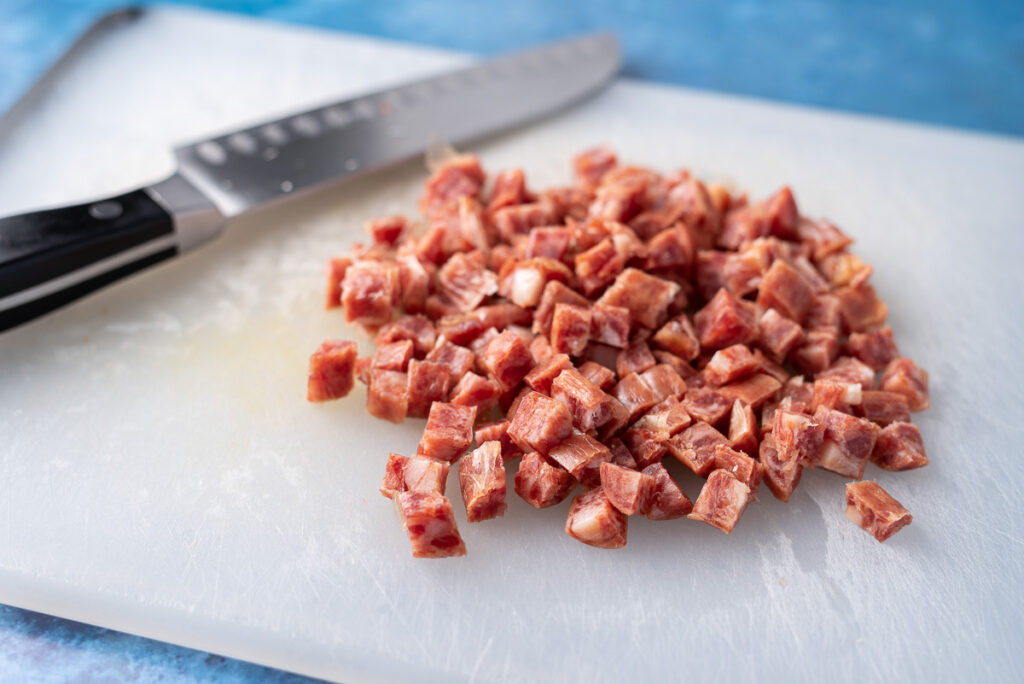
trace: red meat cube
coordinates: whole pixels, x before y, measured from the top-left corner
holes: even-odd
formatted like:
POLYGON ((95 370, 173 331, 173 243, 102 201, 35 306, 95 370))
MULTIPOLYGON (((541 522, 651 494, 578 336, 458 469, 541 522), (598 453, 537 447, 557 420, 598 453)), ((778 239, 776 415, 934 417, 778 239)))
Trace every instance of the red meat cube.
POLYGON ((919 429, 914 425, 908 422, 893 422, 883 429, 878 435, 871 457, 871 461, 885 470, 900 471, 923 467, 929 463, 919 429))
POLYGON ((850 354, 861 361, 874 370, 883 370, 890 362, 899 357, 899 353, 890 326, 885 326, 874 332, 855 332, 850 335, 847 345, 850 354))
POLYGON ((341 303, 342 284, 345 272, 352 261, 349 257, 341 257, 328 260, 325 270, 325 276, 327 282, 325 308, 330 309, 340 307, 341 303))
POLYGON ((633 373, 641 373, 650 368, 654 367, 657 363, 646 342, 640 341, 631 344, 618 354, 616 362, 616 373, 620 378, 633 373))
POLYGON ((700 422, 694 422, 689 428, 668 440, 667 445, 669 452, 678 460, 699 476, 704 477, 712 470, 714 461, 714 447, 718 445, 730 446, 729 440, 715 429, 706 423, 700 422))
POLYGON ((359 261, 346 268, 342 288, 341 302, 344 309, 346 321, 369 327, 381 326, 391 321, 394 310, 400 299, 400 289, 399 270, 397 264, 378 261, 359 261))
POLYGON ((821 451, 825 433, 825 424, 802 414, 791 410, 780 408, 774 412, 772 434, 779 461, 794 461, 802 465, 806 465, 816 462, 821 451))
POLYGON ((627 538, 628 517, 612 505, 602 488, 598 487, 575 497, 571 505, 566 524, 566 533, 581 542, 596 547, 613 549, 625 547, 627 538))
POLYGON ((437 341, 436 345, 426 356, 426 360, 445 365, 449 370, 449 377, 452 384, 456 383, 475 366, 475 355, 471 350, 453 343, 442 335, 437 341))
POLYGON ((656 332, 652 338, 652 342, 687 361, 692 361, 698 357, 701 351, 696 329, 690 319, 685 315, 681 315, 672 319, 656 332))
POLYGON ((765 308, 774 308, 787 317, 798 323, 802 322, 811 304, 814 292, 798 271, 781 259, 777 259, 764 276, 760 285, 757 304, 765 308))
POLYGON ((611 370, 592 361, 585 361, 578 369, 583 376, 604 391, 611 389, 615 384, 615 373, 611 370))
POLYGON ((746 378, 759 369, 760 364, 746 345, 736 344, 715 352, 704 369, 705 377, 711 385, 719 386, 746 378))
POLYGON ((786 357, 803 340, 804 332, 798 324, 779 313, 774 309, 768 308, 758 321, 758 341, 761 347, 770 354, 775 360, 780 361, 786 357))
POLYGON ((679 400, 674 397, 670 396, 653 407, 638 420, 634 424, 633 428, 645 429, 663 433, 669 437, 677 434, 689 426, 692 420, 679 400))
POLYGON ((673 479, 665 467, 660 463, 653 463, 642 470, 643 474, 653 477, 655 482, 653 490, 648 500, 648 506, 644 513, 651 520, 669 520, 685 516, 692 511, 694 505, 673 479))
POLYGON ((448 394, 450 379, 450 370, 448 366, 440 363, 413 360, 409 363, 408 372, 408 402, 407 415, 412 417, 425 418, 434 402, 444 401, 448 394))
POLYGON ((704 422, 710 425, 717 425, 729 414, 735 398, 727 395, 718 390, 709 388, 688 390, 682 401, 684 408, 693 419, 704 422))
POLYGON ((549 258, 537 257, 516 262, 502 274, 499 292, 517 305, 525 307, 534 307, 538 305, 545 287, 551 281, 570 282, 572 275, 568 268, 560 262, 549 258))
POLYGON ((880 429, 877 425, 865 419, 852 416, 842 412, 821 407, 816 412, 813 418, 816 422, 825 426, 824 441, 814 464, 849 478, 860 479, 875 445, 880 429))
POLYGON ((562 303, 583 307, 589 306, 589 301, 560 281, 552 280, 545 285, 539 302, 534 314, 532 331, 536 334, 550 335, 555 305, 562 303))
POLYGON ((669 398, 678 398, 683 396, 687 389, 686 383, 671 366, 664 364, 658 364, 640 373, 641 378, 653 391, 659 402, 669 398))
POLYGON ((470 407, 476 407, 478 414, 483 414, 498 404, 501 394, 501 390, 495 381, 467 371, 452 389, 449 395, 449 403, 456 405, 470 407))
POLYGON ((463 346, 468 346, 488 329, 480 318, 471 313, 445 314, 437 323, 436 327, 439 335, 453 344, 463 346))
POLYGON ((691 512, 687 517, 691 519, 701 521, 713 526, 728 534, 732 532, 739 519, 752 499, 752 494, 749 486, 728 471, 720 469, 712 472, 705 483, 691 512))
POLYGON ((371 369, 367 395, 367 411, 373 416, 392 422, 399 423, 403 422, 407 414, 409 397, 407 374, 403 372, 371 369))
POLYGON ((368 223, 367 229, 372 239, 375 244, 386 245, 393 247, 397 245, 400 237, 407 227, 408 222, 405 216, 399 215, 393 215, 376 219, 368 223))
POLYGON ((791 352, 790 359, 796 368, 802 372, 813 375, 826 369, 838 358, 839 349, 838 334, 832 330, 811 330, 806 335, 803 342, 791 352))
POLYGON ((396 320, 383 326, 375 337, 375 343, 379 346, 410 339, 414 345, 413 350, 414 356, 421 357, 428 353, 434 348, 436 341, 436 335, 434 324, 426 317, 419 315, 404 315, 396 320))
POLYGON ((420 211, 428 216, 435 215, 455 205, 459 197, 476 196, 482 187, 485 179, 485 175, 477 157, 470 155, 458 155, 445 160, 440 167, 436 169, 426 183, 424 193, 419 202, 420 211))
POLYGON ((450 463, 454 462, 467 451, 472 443, 473 435, 473 426, 478 411, 472 406, 464 406, 447 403, 435 402, 431 407, 425 428, 417 450, 417 455, 432 458, 450 463))
POLYGON ((784 460, 780 459, 777 451, 773 434, 768 432, 762 440, 759 449, 759 460, 761 464, 763 480, 767 485, 774 496, 781 501, 787 502, 799 483, 803 472, 803 465, 795 458, 784 460))
POLYGON ((432 459, 417 456, 407 457, 391 453, 387 462, 385 474, 380 490, 385 497, 394 499, 400 492, 410 491, 444 494, 450 464, 432 459))
POLYGON ((679 376, 685 380, 697 373, 689 364, 680 357, 670 352, 655 349, 653 353, 658 363, 670 366, 679 376))
POLYGON ((589 309, 569 304, 560 303, 555 305, 550 334, 550 343, 555 352, 567 354, 574 356, 580 356, 586 348, 589 341, 591 325, 591 313, 589 309))
POLYGON ((618 382, 613 391, 615 398, 628 410, 628 422, 632 422, 660 401, 652 388, 636 373, 632 373, 625 376, 618 382))
POLYGON ((576 370, 570 368, 563 371, 554 380, 551 387, 551 397, 565 406, 572 418, 573 424, 581 431, 588 432, 599 428, 611 419, 614 409, 615 400, 576 370))
POLYGON ((354 387, 357 355, 357 347, 355 342, 338 340, 325 340, 310 358, 307 391, 307 400, 311 402, 320 402, 340 398, 348 395, 354 387))
POLYGON ((870 390, 874 389, 875 372, 868 366, 856 359, 849 357, 841 357, 828 368, 816 374, 814 379, 828 379, 851 384, 859 384, 863 390, 870 390))
POLYGON ((646 266, 647 270, 668 269, 676 270, 686 275, 691 269, 696 253, 696 245, 689 230, 680 223, 656 233, 647 243, 647 256, 646 266))
POLYGON ((846 487, 847 518, 875 537, 879 542, 883 542, 898 531, 912 522, 912 516, 903 506, 876 483, 869 481, 850 482, 846 487))
POLYGON ((511 423, 508 429, 509 437, 524 451, 535 451, 546 454, 555 446, 567 438, 572 432, 573 421, 568 409, 560 402, 530 390, 522 399, 511 418, 511 423))
POLYGON ((576 485, 576 480, 564 469, 549 464, 540 454, 530 451, 523 456, 514 479, 514 489, 522 499, 535 508, 540 509, 556 505, 565 499, 576 485))
POLYGON ((844 412, 852 415, 854 405, 859 405, 862 400, 863 392, 859 383, 850 383, 828 378, 824 379, 816 379, 813 384, 813 393, 810 405, 810 411, 816 411, 819 406, 844 412))
POLYGON ((586 151, 577 156, 573 160, 575 182, 578 188, 591 192, 596 189, 607 172, 617 167, 617 158, 614 151, 606 147, 598 147, 586 151))
POLYGON ((411 544, 413 556, 417 558, 439 558, 465 555, 466 551, 464 543, 459 534, 450 503, 447 497, 437 493, 408 491, 397 494, 397 506, 411 544))
POLYGON ((749 487, 752 496, 755 496, 762 478, 762 469, 760 463, 753 458, 737 450, 724 445, 716 445, 714 453, 714 470, 725 470, 731 474, 749 487))
POLYGON ((413 342, 409 339, 378 346, 371 360, 371 368, 386 370, 405 371, 413 354, 413 342))
POLYGON ((487 206, 488 213, 504 207, 521 204, 528 202, 531 194, 526 189, 524 172, 519 167, 499 172, 495 177, 493 187, 487 206))
POLYGON ((883 427, 895 422, 909 422, 911 418, 907 400, 904 395, 892 392, 878 391, 864 391, 859 409, 862 416, 883 427))
POLYGON ((855 286, 840 288, 836 293, 839 300, 839 307, 845 330, 852 332, 861 332, 882 325, 885 321, 887 314, 887 307, 877 296, 872 286, 866 283, 855 286))
POLYGON ((930 407, 929 384, 929 377, 927 372, 921 369, 911 360, 905 357, 900 357, 889 363, 882 377, 880 385, 880 390, 901 394, 906 398, 910 410, 915 412, 924 410, 930 407))
POLYGON ((612 455, 610 462, 628 469, 637 470, 638 466, 635 460, 629 450, 621 439, 616 437, 605 441, 612 455))
POLYGON ((852 243, 852 239, 844 235, 837 227, 825 220, 813 220, 800 217, 797 223, 796 232, 799 239, 810 246, 812 250, 812 256, 816 259, 821 259, 829 254, 843 250, 852 243))
POLYGON ((459 462, 458 471, 461 492, 466 508, 468 522, 477 522, 502 516, 506 510, 506 480, 500 441, 490 441, 482 444, 459 462))
POLYGON ((595 294, 614 280, 624 269, 626 260, 619 252, 611 239, 605 239, 576 255, 574 263, 577 284, 581 291, 588 296, 595 294))
POLYGON ((593 341, 619 348, 627 347, 631 326, 630 311, 624 307, 595 304, 591 309, 591 327, 590 336, 593 341))
POLYGON ((561 353, 552 355, 545 361, 533 367, 524 379, 527 386, 543 394, 550 395, 553 381, 562 371, 574 368, 568 355, 561 353))
POLYGON ((498 209, 491 214, 492 223, 505 241, 511 243, 517 235, 528 234, 531 229, 538 227, 552 225, 555 219, 554 210, 551 205, 543 202, 535 202, 510 206, 498 209))
POLYGON ((491 441, 499 441, 503 458, 507 460, 514 457, 521 455, 521 452, 508 435, 509 420, 505 419, 482 424, 477 427, 475 433, 475 440, 477 444, 481 444, 491 441))
POLYGON ((628 309, 632 320, 643 327, 654 329, 663 322, 669 306, 680 290, 680 286, 664 279, 652 276, 634 268, 626 268, 597 302, 603 305, 620 306, 628 309))
POLYGON ((564 227, 539 227, 531 229, 526 246, 525 258, 544 257, 561 261, 569 248, 572 236, 571 230, 564 227))
POLYGON ((722 289, 693 317, 701 347, 710 350, 720 349, 735 344, 749 342, 757 332, 755 313, 750 305, 740 300, 725 289, 722 289))
POLYGON ((462 252, 453 255, 438 271, 438 284, 441 291, 461 310, 465 312, 473 311, 488 297, 496 293, 498 289, 498 280, 496 275, 485 267, 480 261, 462 252))
POLYGON ((730 415, 728 438, 735 448, 752 456, 757 454, 759 430, 757 421, 751 406, 737 399, 733 404, 730 415))
POLYGON ((600 464, 613 458, 608 448, 593 438, 583 433, 574 433, 557 445, 550 449, 548 457, 570 473, 582 484, 587 487, 593 487, 600 484, 600 464))
POLYGON ((477 355, 477 361, 481 368, 505 390, 515 387, 526 375, 533 366, 533 358, 523 340, 514 332, 510 330, 506 330, 489 341, 480 351, 477 355))
POLYGON ((610 462, 602 462, 600 466, 600 485, 612 505, 625 515, 634 515, 649 510, 651 497, 654 493, 657 484, 655 476, 621 467, 610 462))
POLYGON ((857 286, 867 281, 873 271, 872 267, 851 253, 838 253, 826 256, 818 261, 818 270, 829 282, 833 288, 848 286, 857 286))

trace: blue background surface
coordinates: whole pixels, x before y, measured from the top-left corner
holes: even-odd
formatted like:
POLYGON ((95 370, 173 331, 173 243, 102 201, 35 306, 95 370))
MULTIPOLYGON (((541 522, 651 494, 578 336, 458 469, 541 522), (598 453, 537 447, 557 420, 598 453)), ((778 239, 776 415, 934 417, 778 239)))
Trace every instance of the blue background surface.
MULTIPOLYGON (((945 1, 941 0, 891 0, 692 2, 649 0, 558 2, 551 0, 433 2, 354 0, 331 2, 324 0, 212 0, 190 4, 277 20, 422 43, 484 54, 504 51, 590 29, 614 29, 624 41, 626 75, 670 83, 991 132, 1024 135, 1024 3, 1020 0, 945 1)), ((150 681, 309 682, 305 678, 225 658, 0 605, 0 681, 150 681)), ((103 13, 124 4, 110 0, 0 0, 0 111, 6 110, 81 32, 103 13)))

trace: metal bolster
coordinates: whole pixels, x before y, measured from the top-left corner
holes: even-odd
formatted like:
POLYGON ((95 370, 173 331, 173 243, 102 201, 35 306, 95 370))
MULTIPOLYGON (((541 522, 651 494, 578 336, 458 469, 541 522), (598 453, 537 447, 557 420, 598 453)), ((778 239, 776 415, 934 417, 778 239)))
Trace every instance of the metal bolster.
POLYGON ((218 236, 223 229, 226 219, 208 198, 176 172, 174 175, 145 189, 148 194, 172 215, 179 252, 187 251, 218 236))

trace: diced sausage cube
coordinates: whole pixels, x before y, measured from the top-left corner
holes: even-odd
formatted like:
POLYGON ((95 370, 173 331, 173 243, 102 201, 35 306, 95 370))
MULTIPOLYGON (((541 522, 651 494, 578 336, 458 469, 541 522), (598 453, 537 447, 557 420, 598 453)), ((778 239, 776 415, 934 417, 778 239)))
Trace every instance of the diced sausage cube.
POLYGON ((746 378, 759 369, 760 364, 745 344, 736 344, 716 351, 706 365, 704 370, 706 378, 711 385, 719 386, 746 378))
POLYGON ((472 372, 466 372, 453 388, 449 396, 449 402, 456 405, 470 407, 476 407, 478 414, 482 414, 497 405, 501 394, 501 390, 495 381, 489 378, 485 378, 472 372))
POLYGON ((752 457, 725 445, 716 445, 714 453, 714 469, 727 471, 748 486, 753 497, 757 491, 762 478, 762 469, 760 463, 752 457))
POLYGON ((714 448, 718 445, 731 446, 726 437, 705 422, 695 422, 687 429, 668 440, 667 445, 669 452, 678 460, 699 476, 704 477, 713 469, 714 459, 714 448))
POLYGON ((617 166, 617 158, 614 151, 606 147, 597 147, 588 150, 578 155, 573 159, 574 175, 576 186, 588 191, 593 191, 598 187, 605 174, 617 166))
POLYGON ((613 506, 626 515, 634 515, 649 510, 651 498, 657 484, 655 476, 621 467, 610 462, 602 462, 600 466, 600 484, 608 499, 613 506))
POLYGON ((434 402, 443 401, 447 398, 450 381, 450 368, 442 363, 414 360, 409 363, 408 370, 408 402, 407 415, 411 417, 425 418, 434 402))
POLYGON ((720 349, 735 344, 749 342, 757 333, 755 314, 751 306, 723 288, 693 317, 701 347, 710 350, 720 349))
POLYGON ((498 173, 495 177, 491 195, 487 205, 487 211, 492 212, 503 207, 522 204, 528 201, 529 195, 525 185, 525 176, 521 168, 514 168, 498 173))
POLYGON ((893 422, 883 429, 878 435, 871 457, 871 461, 885 470, 900 471, 923 467, 929 462, 919 429, 914 425, 908 422, 893 422))
POLYGON ((452 463, 465 453, 470 447, 473 437, 473 426, 477 412, 474 406, 463 406, 447 403, 435 402, 431 407, 425 428, 417 450, 418 455, 452 463))
POLYGON ((516 262, 502 277, 499 292, 516 304, 523 307, 535 307, 539 304, 544 289, 549 282, 556 281, 567 282, 571 280, 571 273, 565 265, 552 259, 539 257, 516 262))
POLYGON ((536 451, 545 455, 555 446, 567 438, 572 432, 572 416, 564 404, 531 390, 522 399, 511 419, 508 433, 511 439, 524 451, 536 451))
POLYGON ((689 390, 683 398, 683 405, 688 414, 695 420, 704 422, 710 425, 716 425, 723 421, 730 412, 735 399, 716 389, 705 388, 689 390))
POLYGON ((431 216, 454 205, 460 197, 477 195, 482 187, 485 179, 485 175, 477 157, 473 155, 458 155, 448 159, 437 168, 425 184, 424 193, 419 202, 420 210, 426 215, 431 216))
POLYGON ((801 480, 803 466, 798 459, 780 460, 773 435, 770 431, 762 440, 759 449, 759 460, 762 466, 762 478, 774 496, 781 501, 787 502, 801 480))
POLYGON ((434 324, 426 317, 419 315, 404 315, 381 328, 375 338, 375 343, 380 346, 404 340, 412 340, 414 347, 413 352, 417 359, 428 353, 434 348, 436 341, 436 334, 434 324))
POLYGON ((701 521, 719 529, 727 534, 731 533, 739 519, 752 499, 751 489, 747 485, 728 471, 719 469, 712 472, 705 483, 691 512, 687 517, 691 519, 701 521))
POLYGON ((419 492, 444 494, 446 482, 449 470, 449 464, 432 459, 418 456, 406 457, 391 452, 387 463, 385 474, 380 490, 385 497, 392 498, 405 491, 415 491, 419 492))
POLYGON ((602 488, 598 487, 575 497, 572 502, 566 524, 566 533, 579 541, 594 547, 613 549, 625 547, 627 541, 628 517, 612 505, 602 488))
POLYGON ((311 402, 322 402, 347 396, 355 385, 355 369, 357 358, 357 347, 355 342, 338 340, 325 340, 310 357, 307 387, 307 400, 311 402))
POLYGON ((646 264, 647 269, 674 269, 688 275, 695 257, 696 251, 696 245, 689 230, 680 224, 676 224, 659 232, 650 239, 647 244, 648 257, 646 264))
POLYGON ((876 483, 871 481, 859 481, 846 484, 847 518, 875 537, 879 542, 883 542, 898 531, 912 522, 912 516, 903 506, 876 483))
POLYGON ((654 367, 657 363, 646 342, 640 341, 631 344, 618 354, 616 362, 616 372, 619 377, 624 377, 632 373, 640 374, 650 368, 654 367))
POLYGON ((689 426, 692 422, 691 418, 679 400, 670 396, 653 407, 638 420, 634 423, 634 427, 657 431, 665 433, 669 436, 674 436, 689 426))
POLYGON ((543 394, 550 395, 552 383, 562 371, 574 368, 568 354, 558 353, 553 355, 545 361, 534 366, 523 380, 530 388, 543 394))
POLYGON ((369 222, 367 226, 367 230, 375 244, 386 245, 393 247, 397 245, 399 239, 407 226, 408 222, 405 216, 399 215, 393 215, 379 218, 369 222))
POLYGON ((325 268, 325 275, 327 283, 325 305, 325 309, 339 308, 341 304, 342 284, 345 272, 352 261, 349 257, 330 258, 325 268))
POLYGON ((574 433, 557 445, 550 449, 548 457, 574 476, 580 483, 587 487, 597 486, 600 482, 600 464, 610 460, 612 456, 608 448, 593 438, 583 433, 574 433))
POLYGON ((508 435, 507 431, 510 424, 510 420, 504 419, 478 425, 475 432, 475 440, 477 444, 481 444, 491 441, 498 441, 500 444, 503 458, 507 460, 520 455, 521 451, 508 435))
POLYGON ((680 357, 673 353, 657 349, 653 353, 658 363, 670 366, 684 381, 696 373, 695 369, 680 357))
POLYGON ((887 316, 887 307, 877 296, 872 286, 866 283, 860 285, 841 288, 836 292, 839 302, 839 307, 845 329, 851 332, 861 332, 883 324, 887 316))
POLYGON ((528 347, 531 355, 534 359, 536 364, 543 363, 551 358, 554 354, 547 339, 542 333, 534 337, 531 341, 528 347))
POLYGON ((438 284, 442 292, 455 303, 458 308, 465 312, 473 311, 488 297, 496 293, 498 289, 498 277, 478 261, 461 252, 453 255, 438 271, 438 284))
POLYGON ((730 415, 728 438, 735 448, 752 456, 757 454, 759 429, 752 407, 737 399, 733 404, 730 415))
POLYGON ((589 301, 584 297, 558 280, 551 280, 545 285, 538 303, 533 315, 533 325, 532 329, 535 334, 550 335, 555 306, 559 304, 571 304, 576 306, 585 307, 589 306, 589 301))
POLYGON ((454 344, 443 336, 438 338, 436 346, 426 355, 426 360, 442 364, 448 367, 450 382, 455 384, 468 372, 475 366, 475 356, 470 349, 454 344))
POLYGON ((523 340, 514 332, 510 330, 506 330, 489 341, 477 354, 477 361, 481 368, 505 390, 515 387, 526 375, 533 366, 533 358, 523 340))
POLYGON ((605 441, 612 455, 610 462, 628 469, 637 470, 638 466, 635 460, 623 441, 618 436, 605 441))
POLYGON ((652 342, 658 346, 680 357, 686 361, 692 361, 700 355, 700 344, 695 326, 685 314, 673 318, 658 330, 652 338, 652 342))
POLYGON ((781 259, 776 259, 764 276, 760 284, 757 304, 765 308, 774 308, 787 317, 798 323, 802 322, 811 304, 814 292, 798 271, 781 259))
POLYGON ((794 348, 803 340, 804 334, 800 326, 770 307, 762 315, 758 322, 758 339, 760 346, 778 361, 785 359, 794 348))
POLYGON ((641 379, 652 388, 659 402, 669 398, 678 398, 684 395, 687 389, 686 383, 671 366, 664 364, 658 364, 640 373, 641 379))
POLYGON ((643 468, 651 464, 662 460, 667 450, 667 441, 670 435, 665 432, 648 428, 638 427, 632 427, 624 432, 622 438, 634 458, 638 468, 643 468))
POLYGON ((772 433, 778 460, 786 462, 794 461, 802 465, 807 465, 815 462, 820 454, 825 434, 825 427, 823 423, 797 412, 780 408, 774 412, 772 433))
POLYGON ((490 441, 482 444, 461 460, 458 465, 458 471, 461 491, 467 514, 467 521, 472 523, 495 518, 503 515, 507 507, 506 500, 506 479, 500 441, 490 441))
POLYGON ((842 382, 859 384, 865 390, 874 390, 875 373, 873 369, 857 359, 849 357, 841 357, 828 368, 816 374, 815 379, 830 379, 842 382))
POLYGON ((630 311, 625 307, 596 304, 591 309, 591 327, 590 336, 593 341, 624 349, 629 343, 629 337, 631 326, 630 311))
POLYGON ((837 227, 825 220, 813 220, 800 217, 797 222, 796 231, 798 238, 803 242, 811 246, 812 250, 812 256, 816 259, 820 259, 832 253, 840 251, 851 244, 852 240, 841 232, 837 227))
POLYGON ((526 244, 525 258, 541 257, 562 260, 568 250, 572 236, 571 229, 564 227, 538 227, 531 230, 526 244))
POLYGON ((799 371, 812 375, 826 369, 837 359, 839 351, 839 340, 837 332, 833 330, 811 330, 806 335, 803 342, 791 352, 790 359, 799 371))
POLYGON ((634 268, 626 268, 597 302, 603 305, 620 306, 628 309, 632 320, 641 326, 652 329, 656 328, 663 322, 669 306, 678 293, 680 286, 667 280, 650 275, 634 268))
POLYGON ((574 265, 577 284, 581 291, 588 296, 594 295, 611 282, 621 273, 625 266, 626 260, 619 252, 610 238, 606 238, 575 256, 574 265))
POLYGON ((863 392, 859 383, 850 383, 843 381, 826 378, 824 379, 816 379, 813 384, 813 394, 810 406, 810 411, 815 411, 820 406, 852 414, 854 405, 859 405, 862 401, 863 392))
POLYGON ((659 398, 652 388, 636 373, 632 373, 623 377, 616 385, 613 392, 616 399, 627 409, 629 422, 634 421, 658 402, 659 398))
POLYGON ((598 428, 608 422, 612 415, 614 400, 575 369, 570 368, 561 372, 553 382, 551 388, 551 397, 565 406, 572 418, 573 424, 581 431, 588 432, 598 428))
POLYGON ((642 472, 654 478, 654 485, 653 490, 648 500, 648 506, 644 513, 651 520, 668 520, 683 517, 692 511, 693 504, 660 462, 645 467, 642 472))
POLYGON ((550 339, 551 346, 555 352, 578 356, 582 355, 589 342, 591 323, 591 313, 589 309, 569 304, 560 303, 555 305, 551 328, 550 339))
POLYGON ((929 384, 929 377, 927 372, 921 369, 911 360, 905 357, 900 357, 890 362, 886 368, 881 380, 880 389, 889 392, 899 393, 907 399, 909 409, 914 412, 924 410, 930 407, 929 384))
POLYGON ((564 469, 549 464, 540 454, 531 451, 524 454, 514 478, 514 488, 517 494, 530 505, 539 509, 556 505, 565 499, 576 485, 576 480, 564 469))
POLYGON ((615 373, 611 370, 593 361, 585 361, 578 369, 580 373, 594 384, 604 391, 611 389, 615 384, 615 373))
POLYGON ((861 361, 874 370, 883 370, 890 362, 899 357, 899 353, 890 326, 885 326, 874 332, 855 332, 850 335, 847 345, 850 354, 861 361))
POLYGON ((466 555, 465 544, 459 534, 449 499, 441 494, 410 491, 397 494, 397 506, 411 544, 413 556, 417 558, 440 558, 466 555))
POLYGON ((846 477, 859 480, 862 476, 868 459, 873 451, 880 429, 877 425, 865 419, 855 417, 842 412, 821 407, 815 413, 814 420, 825 427, 824 440, 818 456, 814 461, 815 464, 846 477))
POLYGON ((894 392, 878 391, 864 391, 861 398, 860 413, 864 417, 883 427, 895 422, 909 422, 911 418, 908 402, 905 396, 894 392))
POLYGON ((489 329, 478 316, 471 313, 458 313, 454 314, 446 314, 437 321, 437 332, 442 337, 437 339, 440 347, 442 338, 451 343, 460 346, 469 346, 489 329))
POLYGON ((527 234, 532 228, 550 225, 554 222, 554 211, 551 205, 541 202, 534 202, 501 208, 491 213, 491 219, 498 232, 506 242, 512 242, 517 235, 527 234))
POLYGON ((717 393, 731 401, 738 400, 756 409, 778 392, 782 385, 774 376, 764 373, 757 373, 749 378, 723 386, 717 389, 717 393))
POLYGON ((369 327, 377 327, 390 322, 395 308, 399 301, 400 295, 399 270, 397 264, 375 261, 355 262, 346 269, 342 287, 341 303, 344 309, 346 321, 369 327))
POLYGON ((407 414, 409 397, 407 373, 375 369, 371 369, 367 395, 367 411, 374 416, 395 423, 403 422, 407 414))

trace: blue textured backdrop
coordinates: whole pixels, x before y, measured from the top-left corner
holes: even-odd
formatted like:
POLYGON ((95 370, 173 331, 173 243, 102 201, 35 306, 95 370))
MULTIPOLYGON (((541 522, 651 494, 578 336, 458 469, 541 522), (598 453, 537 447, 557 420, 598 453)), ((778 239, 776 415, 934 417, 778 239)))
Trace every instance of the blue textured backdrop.
MULTIPOLYGON (((588 29, 611 28, 619 32, 625 47, 627 75, 711 89, 994 132, 1024 135, 1024 3, 1020 0, 907 0, 688 2, 649 0, 559 2, 532 0, 497 3, 463 0, 436 2, 353 0, 332 3, 326 0, 208 0, 190 4, 268 18, 483 53, 498 52, 588 29)), ((293 682, 310 681, 287 673, 0 605, 0 681, 156 681, 293 682)), ((7 108, 83 29, 107 10, 125 4, 111 0, 0 0, 0 112, 7 108)))

